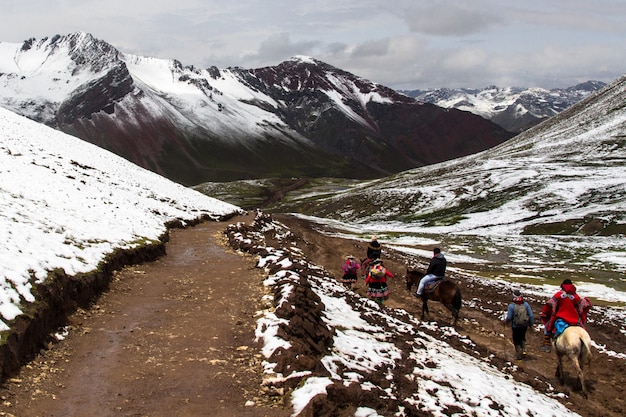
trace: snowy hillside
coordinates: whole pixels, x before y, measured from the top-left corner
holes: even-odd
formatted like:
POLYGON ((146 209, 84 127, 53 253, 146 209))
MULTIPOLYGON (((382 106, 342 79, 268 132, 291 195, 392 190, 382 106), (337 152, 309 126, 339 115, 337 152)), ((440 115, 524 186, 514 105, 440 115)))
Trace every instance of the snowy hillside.
POLYGON ((454 108, 479 115, 498 124, 509 131, 520 132, 529 128, 561 112, 605 86, 605 83, 597 81, 590 81, 564 89, 524 88, 512 87, 500 88, 495 86, 491 86, 481 89, 453 89, 443 88, 428 90, 403 91, 403 93, 415 98, 419 101, 431 103, 444 108, 454 108))
POLYGON ((59 267, 69 275, 95 270, 108 254, 116 250, 138 247, 152 241, 158 241, 166 231, 166 223, 173 221, 191 222, 206 217, 217 219, 241 211, 238 207, 217 200, 176 184, 97 147, 0 108, 0 221, 3 225, 0 229, 0 330, 8 330, 7 324, 22 312, 23 304, 34 302, 33 285, 45 281, 50 271, 59 267))
POLYGON ((410 171, 316 198, 310 194, 293 200, 287 209, 343 223, 350 230, 358 229, 363 233, 383 234, 389 244, 419 247, 439 242, 461 263, 493 262, 493 277, 539 282, 540 276, 558 279, 563 273, 599 286, 588 290, 599 290, 607 300, 624 299, 623 293, 611 295, 603 285, 626 291, 623 273, 626 269, 625 235, 626 231, 626 179, 624 175, 626 164, 626 76, 618 80, 554 118, 495 148, 475 155, 410 171))
POLYGON ((420 321, 402 308, 382 308, 373 301, 345 288, 323 268, 313 264, 306 258, 302 247, 311 244, 269 217, 257 216, 253 227, 241 224, 229 226, 227 230, 231 244, 238 241, 241 249, 260 254, 258 266, 271 272, 263 284, 272 288, 274 299, 258 321, 256 336, 263 343, 264 367, 264 385, 289 393, 287 398, 293 408, 293 416, 358 416, 362 417, 397 416, 579 416, 558 402, 559 394, 553 387, 518 381, 510 374, 517 366, 510 363, 501 369, 494 365, 494 357, 476 357, 479 349, 474 341, 462 335, 453 327, 439 325, 434 321, 420 321), (455 347, 451 345, 452 340, 462 341, 455 347), (355 414, 349 413, 352 406, 356 408, 355 414))

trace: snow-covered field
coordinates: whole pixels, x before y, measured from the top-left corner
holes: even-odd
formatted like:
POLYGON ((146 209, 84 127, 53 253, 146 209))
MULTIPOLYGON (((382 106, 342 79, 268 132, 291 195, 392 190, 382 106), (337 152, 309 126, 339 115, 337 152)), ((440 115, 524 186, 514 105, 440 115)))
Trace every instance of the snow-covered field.
POLYGON ((118 249, 131 248, 158 240, 166 231, 166 223, 174 220, 193 221, 205 216, 216 219, 240 211, 238 207, 222 202, 180 185, 139 167, 111 153, 81 140, 62 133, 0 108, 0 268, 0 330, 8 329, 7 323, 21 313, 23 303, 33 302, 32 285, 45 280, 51 270, 62 267, 68 275, 95 270, 107 255, 118 249))

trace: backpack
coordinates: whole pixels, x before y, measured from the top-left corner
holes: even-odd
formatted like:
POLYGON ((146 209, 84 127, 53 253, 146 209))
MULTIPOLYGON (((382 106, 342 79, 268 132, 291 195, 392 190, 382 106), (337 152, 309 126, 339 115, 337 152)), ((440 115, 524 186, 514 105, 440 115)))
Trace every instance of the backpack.
POLYGON ((371 270, 370 274, 371 274, 372 277, 378 278, 382 278, 385 274, 386 270, 385 269, 382 265, 375 265, 371 270))
POLYGON ((515 304, 514 307, 513 318, 512 322, 515 327, 523 327, 529 325, 529 317, 526 308, 525 304, 515 304))

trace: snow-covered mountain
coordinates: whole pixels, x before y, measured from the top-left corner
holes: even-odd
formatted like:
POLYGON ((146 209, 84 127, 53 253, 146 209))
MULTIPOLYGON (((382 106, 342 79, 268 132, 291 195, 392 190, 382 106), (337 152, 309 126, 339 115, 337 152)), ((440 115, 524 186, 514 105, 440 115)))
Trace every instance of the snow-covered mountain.
POLYGON ((300 198, 294 197, 281 210, 290 210, 336 222, 352 232, 358 230, 364 235, 375 233, 389 244, 407 245, 419 248, 437 242, 449 252, 472 254, 472 259, 460 257, 459 262, 490 262, 494 276, 520 279, 520 271, 529 271, 528 278, 542 276, 557 279, 565 274, 587 282, 608 283, 610 287, 626 291, 623 274, 626 269, 626 215, 624 209, 626 203, 626 75, 556 116, 496 147, 477 154, 405 172, 379 180, 353 185, 340 192, 326 190, 316 199, 310 191, 300 198))
POLYGON ((401 92, 422 102, 428 102, 444 108, 454 108, 479 115, 496 123, 508 131, 515 132, 521 132, 561 112, 591 94, 603 88, 606 84, 599 81, 589 81, 564 89, 524 88, 514 87, 500 88, 492 85, 482 89, 473 89, 461 88, 457 89, 443 88, 424 90, 407 90, 401 92))
POLYGON ((466 112, 445 110, 433 105, 420 103, 402 94, 311 58, 298 56, 277 66, 250 70, 239 68, 220 69, 216 68, 199 69, 176 61, 123 54, 107 43, 85 33, 26 40, 23 44, 0 43, 0 106, 105 148, 143 167, 185 184, 224 180, 281 176, 330 176, 356 178, 371 178, 484 150, 512 137, 497 125, 466 112))

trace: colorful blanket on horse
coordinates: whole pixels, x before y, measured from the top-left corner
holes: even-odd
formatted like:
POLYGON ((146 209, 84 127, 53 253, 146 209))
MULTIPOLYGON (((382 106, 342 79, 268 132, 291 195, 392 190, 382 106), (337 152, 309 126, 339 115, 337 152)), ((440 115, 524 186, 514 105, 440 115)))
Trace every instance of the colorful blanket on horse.
POLYGON ((561 320, 560 318, 555 320, 554 325, 554 336, 555 338, 559 337, 570 324, 569 324, 562 319, 561 320))

